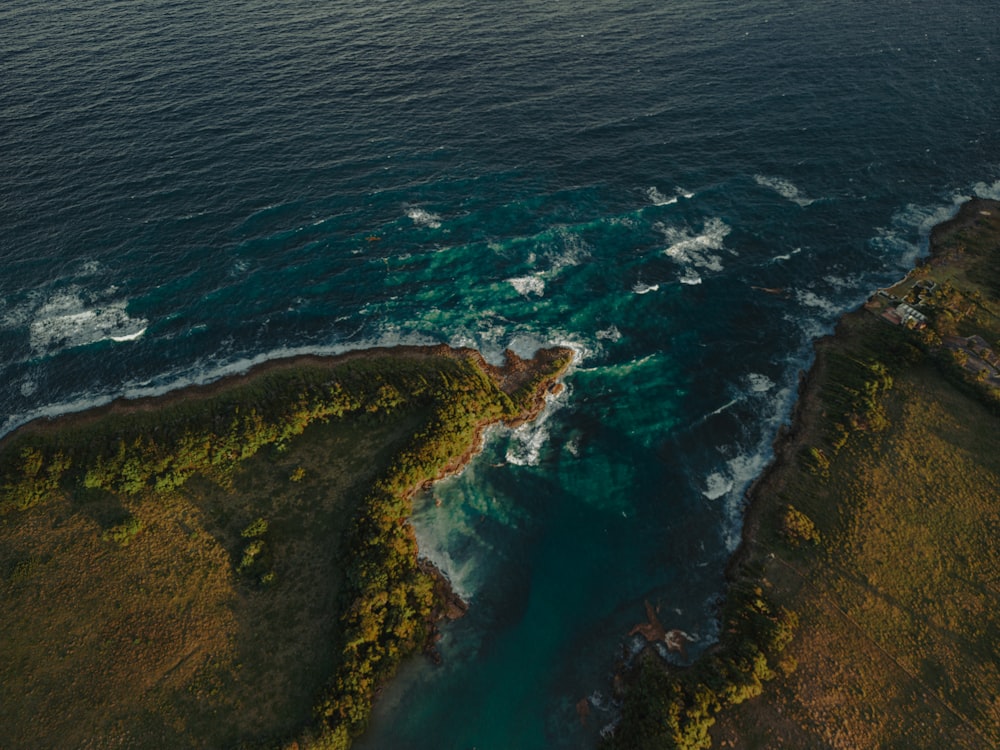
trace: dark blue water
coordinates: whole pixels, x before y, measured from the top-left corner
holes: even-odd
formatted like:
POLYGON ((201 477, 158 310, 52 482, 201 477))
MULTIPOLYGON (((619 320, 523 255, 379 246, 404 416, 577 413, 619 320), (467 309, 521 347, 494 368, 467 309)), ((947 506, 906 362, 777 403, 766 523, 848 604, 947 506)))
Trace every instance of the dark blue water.
POLYGON ((810 342, 875 287, 899 276, 924 249, 929 228, 969 194, 1000 196, 1000 25, 986 0, 730 4, 711 0, 606 3, 312 2, 277 0, 218 3, 7 0, 0 8, 0 420, 4 432, 31 417, 215 377, 282 354, 406 341, 474 345, 496 359, 506 346, 527 354, 540 344, 571 344, 580 355, 567 389, 536 426, 493 435, 481 459, 422 499, 415 522, 422 545, 472 601, 471 613, 446 632, 444 667, 410 664, 382 701, 365 748, 523 748, 584 747, 613 716, 607 701, 610 670, 649 599, 665 622, 709 643, 724 564, 738 539, 741 492, 768 460, 770 442, 792 404, 797 371, 808 363, 810 342), (591 718, 582 728, 574 705, 589 695, 591 718))

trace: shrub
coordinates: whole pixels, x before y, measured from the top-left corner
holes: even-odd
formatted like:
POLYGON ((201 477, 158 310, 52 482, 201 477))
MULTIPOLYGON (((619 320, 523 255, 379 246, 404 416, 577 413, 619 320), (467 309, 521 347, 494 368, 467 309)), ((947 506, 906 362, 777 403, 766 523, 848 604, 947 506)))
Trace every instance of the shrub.
POLYGON ((783 512, 781 520, 781 533, 789 544, 793 547, 797 547, 804 542, 819 544, 821 539, 820 534, 812 520, 808 516, 791 505, 787 505, 783 512))
POLYGON ((254 539, 262 536, 268 531, 268 523, 266 519, 259 517, 242 530, 241 535, 243 538, 250 539, 254 539))
POLYGON ((134 537, 144 528, 144 524, 138 519, 134 517, 129 517, 128 519, 106 530, 102 534, 102 540, 116 542, 120 547, 128 546, 134 537))
POLYGON ((238 567, 239 572, 243 572, 249 569, 257 560, 264 550, 264 542, 260 539, 254 539, 245 546, 241 561, 238 567))

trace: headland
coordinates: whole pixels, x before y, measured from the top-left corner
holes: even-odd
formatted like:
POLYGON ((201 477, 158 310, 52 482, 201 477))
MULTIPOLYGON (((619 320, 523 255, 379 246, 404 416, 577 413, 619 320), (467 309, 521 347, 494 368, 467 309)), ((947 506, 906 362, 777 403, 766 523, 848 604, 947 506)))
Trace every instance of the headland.
POLYGON ((401 660, 423 650, 433 653, 436 622, 463 610, 442 576, 419 555, 408 519, 416 490, 463 467, 479 448, 485 427, 499 422, 514 426, 537 416, 573 358, 570 349, 543 349, 528 361, 508 351, 505 367, 490 366, 476 351, 439 346, 372 349, 331 358, 305 357, 268 362, 244 374, 146 399, 122 400, 88 411, 28 423, 0 441, 0 649, 1 747, 287 747, 346 748, 367 722, 372 703, 401 660))

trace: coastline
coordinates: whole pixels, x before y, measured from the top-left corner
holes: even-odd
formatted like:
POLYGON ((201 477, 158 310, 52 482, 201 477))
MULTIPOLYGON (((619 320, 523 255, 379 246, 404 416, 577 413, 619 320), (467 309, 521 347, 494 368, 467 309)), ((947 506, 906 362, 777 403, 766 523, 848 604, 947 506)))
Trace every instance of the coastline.
POLYGON ((973 198, 930 233, 929 255, 899 282, 841 318, 833 333, 816 341, 813 365, 800 375, 797 398, 789 419, 773 441, 773 459, 747 490, 741 544, 728 562, 721 640, 688 667, 668 667, 645 655, 629 671, 623 696, 623 719, 607 747, 624 749, 655 737, 663 748, 708 748, 886 746, 935 747, 946 738, 956 747, 981 747, 996 741, 999 728, 980 701, 957 687, 966 683, 988 690, 990 666, 979 657, 990 638, 980 634, 996 596, 965 558, 994 559, 998 554, 996 542, 968 533, 995 515, 988 488, 1000 481, 995 453, 981 435, 994 433, 998 396, 990 378, 962 361, 966 355, 992 362, 990 350, 971 343, 959 352, 942 345, 942 339, 993 341, 1000 337, 998 287, 988 271, 1000 262, 1000 202, 973 198), (881 313, 905 301, 922 311, 907 327, 881 313), (951 642, 971 644, 943 648, 926 624, 928 620, 951 642), (776 640, 764 631, 780 623, 782 632, 776 640), (963 477, 974 474, 978 495, 963 477))
MULTIPOLYGON (((0 437, 0 451, 19 435, 37 431, 57 430, 69 426, 85 426, 106 417, 150 412, 185 401, 204 400, 250 383, 268 374, 305 367, 335 368, 343 364, 385 356, 420 359, 435 356, 471 359, 503 389, 508 380, 516 382, 516 373, 524 370, 523 359, 510 350, 504 352, 509 362, 513 362, 512 372, 508 372, 507 365, 491 365, 478 350, 468 347, 453 347, 446 344, 422 345, 407 344, 395 346, 376 346, 349 350, 335 354, 300 354, 272 359, 250 365, 243 371, 226 374, 209 382, 184 384, 159 394, 135 397, 119 396, 105 403, 78 410, 68 411, 56 415, 35 417, 0 437)), ((562 347, 539 350, 545 358, 548 352, 565 354, 573 351, 562 347)))
MULTIPOLYGON (((819 392, 826 375, 826 360, 820 355, 826 350, 836 348, 853 320, 864 319, 867 315, 863 305, 842 315, 833 332, 816 340, 813 345, 813 361, 809 368, 800 372, 795 404, 787 422, 782 424, 772 444, 773 458, 746 490, 744 521, 740 544, 727 565, 727 579, 733 581, 738 575, 738 568, 753 559, 753 551, 761 519, 762 508, 775 493, 774 483, 777 477, 803 447, 808 426, 817 420, 822 409, 819 392)), ((961 205, 954 216, 934 226, 929 235, 928 255, 917 260, 914 271, 927 264, 946 264, 952 252, 943 244, 949 235, 974 226, 980 211, 984 210, 1000 212, 1000 201, 973 198, 961 205)))
MULTIPOLYGON (((848 338, 892 331, 892 347, 905 348, 907 332, 888 328, 863 308, 845 314, 833 334, 816 341, 816 359, 808 371, 802 374, 789 425, 782 427, 774 441, 774 458, 748 489, 741 544, 726 567, 732 593, 751 591, 763 599, 795 577, 806 581, 803 564, 817 555, 807 544, 790 551, 782 545, 777 563, 768 558, 785 542, 776 531, 774 521, 785 500, 779 500, 786 472, 814 447, 820 430, 816 425, 828 416, 823 405, 822 389, 831 377, 829 355, 843 349, 848 338)), ((474 350, 437 347, 361 350, 330 358, 307 356, 272 361, 206 385, 187 386, 162 396, 117 401, 90 411, 32 422, 0 440, 0 449, 4 449, 13 435, 32 434, 40 436, 67 428, 82 428, 106 416, 125 418, 154 412, 165 405, 191 404, 254 382, 259 376, 306 367, 333 367, 333 363, 372 361, 384 356, 417 359, 438 355, 470 362, 508 396, 522 392, 521 411, 506 417, 481 419, 472 428, 472 438, 465 450, 436 468, 437 473, 409 486, 399 497, 407 501, 418 488, 462 469, 481 448, 484 429, 500 420, 514 425, 534 418, 544 406, 545 394, 558 386, 559 373, 537 383, 526 365, 515 356, 509 356, 507 368, 489 365, 474 350)), ((793 639, 772 655, 770 647, 762 649, 767 664, 749 692, 762 685, 762 695, 726 708, 718 716, 716 740, 726 746, 752 747, 739 732, 745 731, 747 718, 728 718, 732 711, 750 710, 780 687, 781 681, 795 674, 780 650, 797 642, 793 639)), ((937 226, 931 234, 931 256, 917 266, 945 266, 959 255, 955 249, 943 246, 950 234, 975 227, 977 210, 1000 211, 1000 203, 981 201, 964 205, 957 216, 937 226)), ((763 614, 765 620, 776 621, 779 604, 763 614)), ((873 430, 863 426, 858 441, 870 440, 873 430)), ((711 649, 711 656, 723 657, 726 645, 711 649)), ((553 350, 553 361, 566 354, 568 350, 553 350)), ((853 442, 843 456, 854 459, 853 442)), ((461 606, 453 601, 446 609, 453 612, 461 606)), ((802 744, 806 735, 797 736, 802 744)), ((821 452, 832 453, 824 446, 821 452)))
POLYGON ((32 421, 0 439, 0 583, 12 602, 8 616, 25 636, 8 645, 31 668, 4 673, 5 697, 17 714, 2 735, 15 744, 27 736, 64 736, 66 715, 77 714, 72 730, 85 736, 122 733, 140 747, 163 721, 184 727, 183 706, 196 713, 228 707, 231 730, 191 718, 193 734, 208 743, 259 742, 262 736, 291 738, 287 747, 346 747, 364 728, 372 703, 401 660, 422 651, 434 661, 436 624, 460 616, 466 609, 445 577, 421 556, 407 520, 415 491, 459 471, 482 449, 485 429, 498 422, 514 426, 538 417, 575 355, 565 347, 540 350, 531 360, 508 351, 505 366, 489 365, 478 351, 443 346, 372 348, 331 357, 310 356, 274 360, 204 385, 190 385, 159 396, 120 400, 86 411, 32 421), (157 688, 147 697, 116 675, 129 669, 112 658, 112 670, 94 671, 100 663, 98 644, 68 647, 63 641, 89 640, 82 630, 121 632, 121 637, 150 617, 164 632, 144 647, 157 688), (308 670, 314 693, 282 686, 291 676, 282 655, 271 665, 260 644, 278 638, 299 641, 286 633, 284 611, 311 607, 318 586, 328 619, 297 625, 318 649, 308 670), (104 700, 113 702, 92 716, 68 696, 60 700, 59 665, 50 662, 53 651, 75 654, 66 668, 108 682, 104 700), (19 581, 34 580, 39 591, 78 592, 76 568, 92 569, 79 592, 64 605, 74 615, 72 628, 55 628, 19 581), (39 708, 20 698, 33 671, 57 678, 39 708), (145 591, 149 580, 164 579, 161 595, 118 599, 127 588, 145 591), (275 724, 245 702, 266 685, 257 701, 274 705, 275 724), (178 564, 146 570, 167 547, 178 564), (160 614, 188 598, 196 602, 165 622, 160 614), (246 642, 240 659, 258 666, 242 674, 233 643, 246 642), (261 624, 257 608, 266 602, 272 614, 261 624), (165 684, 173 698, 153 700, 165 684), (125 725, 137 712, 145 717, 137 726, 125 725), (124 579, 105 592, 102 581, 124 579), (281 692, 297 693, 297 705, 281 692))

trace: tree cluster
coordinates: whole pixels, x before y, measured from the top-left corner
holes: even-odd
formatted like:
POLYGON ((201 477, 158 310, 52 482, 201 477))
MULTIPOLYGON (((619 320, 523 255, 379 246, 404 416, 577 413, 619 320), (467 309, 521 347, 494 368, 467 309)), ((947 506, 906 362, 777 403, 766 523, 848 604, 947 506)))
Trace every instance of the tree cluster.
POLYGON ((761 694, 764 683, 775 676, 780 654, 793 637, 799 620, 794 612, 771 605, 759 587, 734 584, 728 594, 723 619, 723 636, 711 652, 702 655, 692 667, 671 670, 656 656, 645 652, 625 690, 621 722, 602 746, 607 750, 700 750, 711 746, 710 730, 719 711, 761 694))

